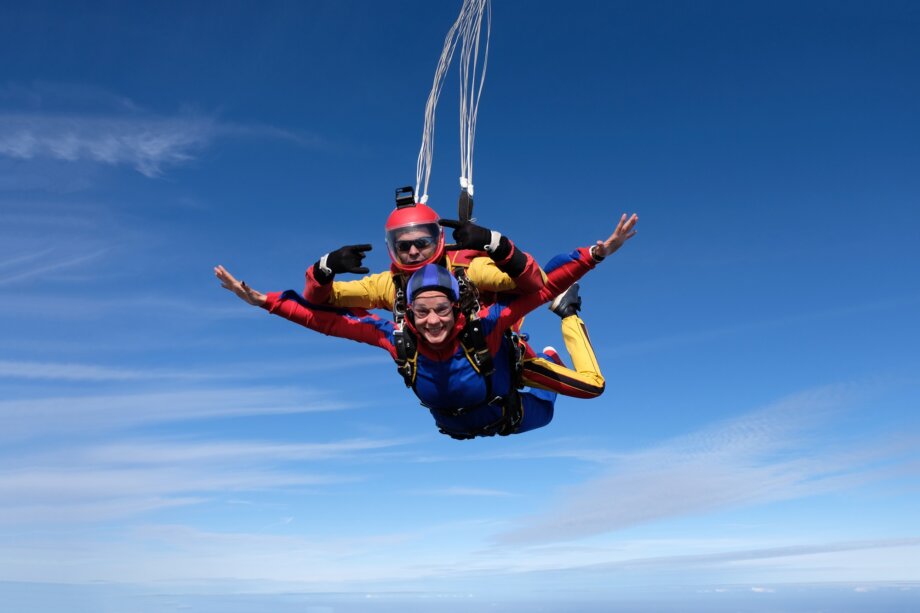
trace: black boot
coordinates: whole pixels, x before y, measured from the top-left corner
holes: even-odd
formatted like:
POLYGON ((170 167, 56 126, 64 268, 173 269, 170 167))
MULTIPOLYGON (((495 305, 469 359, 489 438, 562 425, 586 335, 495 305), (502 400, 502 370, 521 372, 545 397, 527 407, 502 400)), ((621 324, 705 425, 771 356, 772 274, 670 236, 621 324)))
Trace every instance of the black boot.
POLYGON ((555 298, 549 307, 551 311, 563 319, 576 314, 581 308, 581 298, 578 294, 579 287, 579 283, 574 283, 571 287, 555 298))

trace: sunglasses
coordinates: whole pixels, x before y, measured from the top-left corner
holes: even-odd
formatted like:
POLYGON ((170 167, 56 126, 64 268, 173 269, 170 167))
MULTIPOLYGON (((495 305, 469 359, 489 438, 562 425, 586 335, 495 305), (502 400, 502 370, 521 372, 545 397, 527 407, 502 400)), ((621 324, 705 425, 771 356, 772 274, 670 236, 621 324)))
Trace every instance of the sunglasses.
POLYGON ((453 311, 453 304, 445 302, 437 305, 434 308, 430 308, 419 305, 420 306, 411 306, 410 309, 416 318, 422 320, 426 319, 431 312, 434 312, 437 317, 446 317, 453 311))
POLYGON ((430 237, 422 237, 410 240, 399 240, 395 242, 398 252, 408 253, 414 245, 415 249, 421 250, 434 244, 435 239, 430 237))

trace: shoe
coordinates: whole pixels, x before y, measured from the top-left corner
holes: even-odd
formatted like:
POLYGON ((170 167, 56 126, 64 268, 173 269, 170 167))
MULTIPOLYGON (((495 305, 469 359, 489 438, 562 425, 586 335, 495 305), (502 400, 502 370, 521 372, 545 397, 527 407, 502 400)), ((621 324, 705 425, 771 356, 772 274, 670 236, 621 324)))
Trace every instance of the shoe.
POLYGON ((546 355, 549 359, 558 365, 563 367, 567 367, 556 350, 552 346, 548 346, 543 349, 542 353, 546 355))
POLYGON ((579 283, 574 283, 570 288, 555 298, 548 308, 562 319, 576 314, 581 308, 581 298, 578 294, 579 287, 579 283))

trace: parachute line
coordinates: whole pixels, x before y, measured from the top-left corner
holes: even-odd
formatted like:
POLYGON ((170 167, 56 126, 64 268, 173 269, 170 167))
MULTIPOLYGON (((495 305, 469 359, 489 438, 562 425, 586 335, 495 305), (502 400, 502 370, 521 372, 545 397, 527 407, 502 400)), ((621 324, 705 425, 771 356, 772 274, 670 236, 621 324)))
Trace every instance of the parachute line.
POLYGON ((416 193, 421 195, 419 201, 425 203, 428 199, 428 188, 433 157, 436 108, 443 87, 445 75, 448 71, 458 44, 460 42, 460 130, 461 188, 465 189, 472 195, 473 150, 478 108, 485 77, 491 27, 491 0, 464 0, 459 16, 446 35, 429 96, 426 103, 422 141, 417 163, 416 184, 416 193), (483 17, 486 16, 486 39, 482 51, 482 60, 480 69, 480 45, 483 17))
POLYGON ((460 185, 472 196, 474 192, 473 185, 473 153, 479 102, 485 80, 491 29, 491 4, 486 0, 479 0, 478 12, 469 21, 463 35, 460 62, 460 148, 461 164, 460 185), (482 23, 484 13, 486 17, 486 36, 478 87, 476 81, 476 75, 479 58, 482 23))

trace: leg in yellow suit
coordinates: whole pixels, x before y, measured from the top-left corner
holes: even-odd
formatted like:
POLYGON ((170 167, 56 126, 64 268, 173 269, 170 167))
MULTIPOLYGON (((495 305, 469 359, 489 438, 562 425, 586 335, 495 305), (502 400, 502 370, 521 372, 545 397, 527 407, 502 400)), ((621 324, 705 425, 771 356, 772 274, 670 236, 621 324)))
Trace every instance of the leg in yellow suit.
POLYGON ((575 284, 553 302, 550 309, 562 318, 561 328, 565 345, 573 364, 571 369, 564 366, 552 350, 538 354, 526 345, 522 371, 524 385, 552 391, 563 395, 581 398, 593 398, 602 394, 605 388, 605 381, 601 372, 583 320, 576 314, 582 302, 578 294, 578 284, 575 284))

